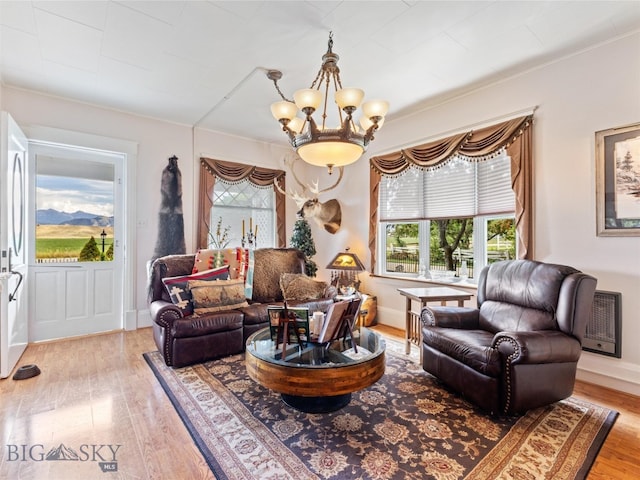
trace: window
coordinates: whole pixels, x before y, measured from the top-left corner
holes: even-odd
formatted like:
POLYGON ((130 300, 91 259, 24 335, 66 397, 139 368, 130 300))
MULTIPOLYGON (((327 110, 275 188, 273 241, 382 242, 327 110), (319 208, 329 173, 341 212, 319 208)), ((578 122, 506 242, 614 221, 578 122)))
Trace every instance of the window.
POLYGON ((456 277, 474 278, 483 266, 498 260, 515 258, 516 241, 515 228, 515 200, 511 184, 510 159, 503 150, 496 157, 482 161, 471 161, 456 155, 438 168, 430 169, 409 168, 400 175, 383 177, 380 184, 379 207, 379 250, 379 274, 408 275, 444 280, 451 280, 456 277))
POLYGON ((114 164, 95 162, 86 159, 78 160, 40 156, 37 163, 36 182, 36 201, 35 258, 38 263, 51 263, 89 261, 112 261, 114 257, 114 164))
POLYGON ((244 235, 248 236, 250 225, 254 234, 257 232, 256 245, 261 248, 275 246, 275 195, 272 187, 258 187, 247 181, 236 183, 229 183, 219 180, 215 184, 213 192, 213 207, 210 211, 209 234, 208 248, 218 248, 216 239, 218 224, 221 229, 220 235, 224 235, 224 228, 229 227, 227 240, 229 246, 241 246, 243 234, 243 220, 245 229, 244 235))
POLYGON ((285 196, 274 188, 274 182, 278 181, 281 185, 285 185, 285 171, 256 166, 212 159, 203 157, 201 159, 197 238, 197 248, 207 248, 216 237, 218 222, 220 222, 221 234, 229 226, 229 246, 241 246, 243 219, 246 236, 251 225, 253 234, 258 227, 258 247, 286 247, 285 196))

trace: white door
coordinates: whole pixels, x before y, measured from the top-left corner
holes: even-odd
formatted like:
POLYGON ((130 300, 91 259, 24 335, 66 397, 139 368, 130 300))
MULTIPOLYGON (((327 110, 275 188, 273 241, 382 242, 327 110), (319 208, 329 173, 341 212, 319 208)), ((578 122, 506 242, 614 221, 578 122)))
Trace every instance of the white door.
POLYGON ((31 183, 33 220, 29 224, 29 238, 33 239, 34 248, 29 251, 30 275, 30 338, 33 342, 115 330, 123 328, 123 268, 122 239, 123 225, 121 208, 123 195, 121 182, 124 154, 70 146, 31 141, 29 151, 30 167, 33 173, 30 178, 31 183), (99 256, 85 262, 82 256, 59 256, 53 248, 42 259, 41 244, 47 240, 60 240, 56 236, 68 241, 70 235, 85 244, 90 236, 96 241, 92 248, 99 256), (54 214, 66 214, 71 218, 63 225, 55 225, 56 221, 45 224, 38 210, 51 210, 54 214), (71 224, 86 220, 90 223, 71 224))
POLYGON ((15 122, 6 112, 2 112, 0 119, 1 128, 0 135, 2 142, 0 157, 0 378, 8 377, 25 349, 29 340, 27 311, 28 301, 27 297, 26 239, 27 164, 27 139, 15 122))

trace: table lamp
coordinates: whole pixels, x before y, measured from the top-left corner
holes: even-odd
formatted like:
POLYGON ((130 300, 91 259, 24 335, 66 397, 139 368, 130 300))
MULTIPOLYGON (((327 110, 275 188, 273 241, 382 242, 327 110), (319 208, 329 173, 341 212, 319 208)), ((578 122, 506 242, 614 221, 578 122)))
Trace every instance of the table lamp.
POLYGON ((327 265, 327 269, 333 270, 331 277, 331 284, 336 286, 342 294, 351 294, 358 290, 360 283, 358 277, 358 273, 366 269, 356 254, 349 252, 349 247, 347 247, 345 252, 338 253, 331 262, 327 265))

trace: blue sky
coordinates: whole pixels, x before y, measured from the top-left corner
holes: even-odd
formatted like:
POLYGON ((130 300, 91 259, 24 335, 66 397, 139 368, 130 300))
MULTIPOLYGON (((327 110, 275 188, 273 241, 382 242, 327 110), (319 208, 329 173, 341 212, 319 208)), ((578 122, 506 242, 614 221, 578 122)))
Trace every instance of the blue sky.
POLYGON ((98 215, 113 216, 113 182, 45 175, 38 175, 36 182, 36 197, 37 209, 54 209, 62 212, 71 213, 79 210, 98 215))

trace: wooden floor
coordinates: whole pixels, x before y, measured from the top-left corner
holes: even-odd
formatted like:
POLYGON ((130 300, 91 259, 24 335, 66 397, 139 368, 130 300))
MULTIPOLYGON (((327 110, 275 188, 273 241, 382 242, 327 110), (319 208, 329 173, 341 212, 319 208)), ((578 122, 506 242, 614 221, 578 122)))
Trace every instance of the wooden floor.
MULTIPOLYGON (((29 346, 19 364, 37 364, 42 372, 39 376, 25 380, 0 379, 0 430, 2 434, 2 452, 0 463, 0 479, 159 479, 210 479, 214 478, 180 419, 141 354, 155 349, 150 328, 129 332, 120 332, 29 346), (79 461, 45 461, 45 455, 62 445, 78 454, 79 461), (102 474, 101 463, 105 468, 117 466, 117 473, 102 474)), ((575 392, 576 396, 618 410, 620 415, 589 475, 588 479, 637 479, 640 474, 640 398, 579 382, 575 392)), ((378 327, 391 335, 400 332, 378 327)))

